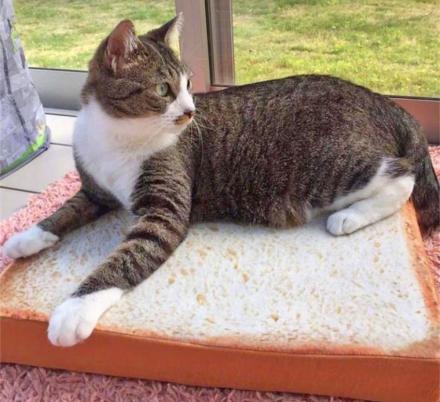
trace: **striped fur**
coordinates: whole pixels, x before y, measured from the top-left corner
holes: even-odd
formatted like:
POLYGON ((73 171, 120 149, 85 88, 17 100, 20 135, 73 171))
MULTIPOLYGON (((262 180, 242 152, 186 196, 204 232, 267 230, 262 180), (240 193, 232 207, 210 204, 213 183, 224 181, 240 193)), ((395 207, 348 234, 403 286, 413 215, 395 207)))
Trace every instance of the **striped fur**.
POLYGON ((39 223, 38 226, 42 229, 58 236, 62 236, 68 232, 84 225, 98 218, 110 210, 111 206, 116 206, 116 203, 109 205, 95 202, 93 197, 87 195, 87 190, 81 189, 75 196, 70 199, 59 209, 53 214, 39 223))

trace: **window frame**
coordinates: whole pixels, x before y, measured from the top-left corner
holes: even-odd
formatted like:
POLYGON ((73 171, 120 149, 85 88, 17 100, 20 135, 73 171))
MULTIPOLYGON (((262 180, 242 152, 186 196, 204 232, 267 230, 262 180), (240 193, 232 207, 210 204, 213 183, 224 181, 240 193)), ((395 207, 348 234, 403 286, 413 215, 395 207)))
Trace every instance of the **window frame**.
POLYGON ((211 79, 211 86, 226 86, 235 84, 234 42, 233 39, 233 21, 232 0, 206 0, 206 16, 208 23, 208 40, 210 55, 211 79))

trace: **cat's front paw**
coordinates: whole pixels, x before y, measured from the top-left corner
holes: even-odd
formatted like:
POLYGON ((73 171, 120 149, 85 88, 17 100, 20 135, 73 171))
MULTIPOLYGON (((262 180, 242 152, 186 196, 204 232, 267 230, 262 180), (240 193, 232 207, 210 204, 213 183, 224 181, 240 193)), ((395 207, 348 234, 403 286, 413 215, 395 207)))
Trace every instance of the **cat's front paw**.
POLYGON ((53 345, 66 347, 74 345, 82 341, 90 336, 98 321, 98 320, 105 311, 119 300, 122 294, 122 290, 118 288, 110 288, 79 297, 71 297, 58 306, 54 311, 49 321, 48 334, 48 338, 53 345))
POLYGON ((56 308, 51 317, 49 322, 48 333, 48 337, 52 344, 58 346, 71 346, 87 338, 92 332, 97 322, 98 318, 88 306, 84 299, 80 297, 73 297, 68 299, 56 308))
POLYGON ((25 231, 14 235, 4 244, 3 248, 4 252, 8 257, 16 259, 22 257, 26 257, 38 253, 38 252, 55 244, 59 239, 59 237, 52 233, 45 231, 38 226, 34 226, 25 231))

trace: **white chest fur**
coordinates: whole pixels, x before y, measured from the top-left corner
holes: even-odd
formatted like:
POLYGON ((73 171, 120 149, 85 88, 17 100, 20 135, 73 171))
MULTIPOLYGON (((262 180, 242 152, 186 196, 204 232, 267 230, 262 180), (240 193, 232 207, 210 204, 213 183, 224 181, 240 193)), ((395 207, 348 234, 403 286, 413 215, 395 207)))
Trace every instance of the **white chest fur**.
POLYGON ((142 163, 154 153, 176 142, 179 133, 172 130, 164 130, 162 116, 142 118, 115 118, 108 115, 95 100, 91 100, 81 111, 76 123, 74 133, 74 149, 83 169, 92 176, 96 183, 120 201, 125 208, 130 208, 130 197, 137 180, 141 172, 142 163))

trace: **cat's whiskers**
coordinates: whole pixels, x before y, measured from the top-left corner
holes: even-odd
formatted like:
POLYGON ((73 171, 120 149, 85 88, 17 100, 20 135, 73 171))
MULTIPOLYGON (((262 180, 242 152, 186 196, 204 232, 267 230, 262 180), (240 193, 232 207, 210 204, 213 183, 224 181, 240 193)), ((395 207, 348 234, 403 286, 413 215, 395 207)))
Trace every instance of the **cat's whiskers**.
POLYGON ((195 120, 197 119, 193 118, 192 123, 194 123, 194 124, 189 126, 190 130, 191 129, 194 127, 196 128, 200 142, 200 154, 201 152, 200 161, 200 166, 204 165, 203 164, 204 151, 203 138, 202 134, 200 130, 199 123, 195 120))
MULTIPOLYGON (((204 126, 204 128, 209 129, 213 129, 214 127, 212 126, 210 121, 205 117, 203 113, 196 113, 194 119, 196 118, 199 120, 201 119, 201 120, 210 125, 210 127, 204 126)), ((195 98, 193 98, 194 105, 196 112, 197 110, 197 99, 195 98)), ((200 126, 200 120, 199 122, 198 120, 198 122, 200 126)))
POLYGON ((207 130, 211 130, 215 128, 211 127, 213 126, 209 127, 197 120, 201 120, 206 119, 203 121, 209 124, 209 121, 202 116, 200 115, 196 115, 195 117, 194 115, 192 122, 193 122, 199 127, 203 128, 207 130))
POLYGON ((198 114, 197 117, 199 126, 208 130, 214 130, 216 129, 208 119, 204 116, 200 114, 198 114), (205 124, 201 124, 200 120, 203 120, 201 121, 205 124))

